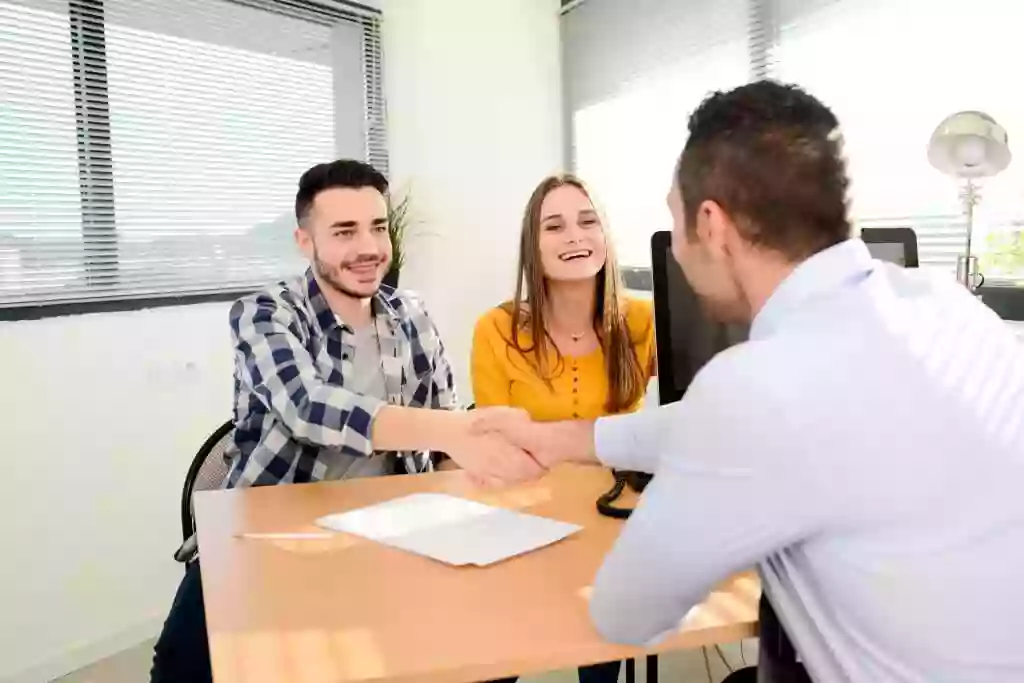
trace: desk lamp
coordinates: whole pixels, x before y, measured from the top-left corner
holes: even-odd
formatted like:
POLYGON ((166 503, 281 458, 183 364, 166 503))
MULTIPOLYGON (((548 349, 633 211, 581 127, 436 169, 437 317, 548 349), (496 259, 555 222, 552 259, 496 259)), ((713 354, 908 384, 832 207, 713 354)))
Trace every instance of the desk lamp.
POLYGON ((957 280, 974 293, 985 280, 978 270, 977 257, 972 254, 972 239, 974 216, 974 208, 981 199, 976 180, 996 175, 1009 165, 1011 157, 1006 130, 996 123, 992 117, 982 112, 974 111, 961 111, 945 118, 937 127, 931 137, 927 158, 936 169, 962 182, 960 194, 967 223, 965 252, 957 258, 957 280))

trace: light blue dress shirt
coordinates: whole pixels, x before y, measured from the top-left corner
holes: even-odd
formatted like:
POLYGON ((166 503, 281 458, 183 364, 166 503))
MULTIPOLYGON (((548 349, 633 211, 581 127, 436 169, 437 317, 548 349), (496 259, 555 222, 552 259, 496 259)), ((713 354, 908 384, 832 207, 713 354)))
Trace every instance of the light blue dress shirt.
POLYGON ((750 341, 719 354, 700 372, 680 403, 597 421, 597 455, 607 466, 657 473, 596 579, 590 610, 598 630, 609 640, 641 644, 665 634, 721 579, 758 564, 765 589, 812 678, 817 682, 1024 683, 1024 348, 1007 325, 960 286, 872 260, 862 241, 853 239, 808 258, 779 286, 753 322, 750 341))

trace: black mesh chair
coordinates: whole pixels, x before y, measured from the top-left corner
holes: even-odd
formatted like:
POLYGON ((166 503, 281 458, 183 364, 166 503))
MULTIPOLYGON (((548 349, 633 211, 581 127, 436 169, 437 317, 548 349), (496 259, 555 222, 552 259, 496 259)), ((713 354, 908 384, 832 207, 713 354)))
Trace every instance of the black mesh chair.
POLYGON ((175 553, 174 558, 180 562, 189 563, 195 558, 197 547, 193 503, 193 492, 219 488, 224 480, 230 467, 230 462, 226 455, 227 449, 231 442, 235 422, 229 420, 216 429, 205 441, 194 458, 186 475, 181 498, 181 517, 183 544, 175 553))

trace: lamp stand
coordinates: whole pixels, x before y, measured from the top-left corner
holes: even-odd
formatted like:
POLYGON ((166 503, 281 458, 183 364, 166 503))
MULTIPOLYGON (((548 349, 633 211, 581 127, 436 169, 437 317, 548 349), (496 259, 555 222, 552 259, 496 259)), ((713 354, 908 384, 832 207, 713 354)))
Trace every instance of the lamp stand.
POLYGON ((970 291, 976 294, 978 289, 984 282, 984 278, 979 271, 978 260, 972 253, 972 244, 974 217, 974 209, 981 198, 979 190, 972 180, 968 179, 960 192, 960 198, 962 202, 967 225, 965 251, 957 257, 956 279, 970 291))

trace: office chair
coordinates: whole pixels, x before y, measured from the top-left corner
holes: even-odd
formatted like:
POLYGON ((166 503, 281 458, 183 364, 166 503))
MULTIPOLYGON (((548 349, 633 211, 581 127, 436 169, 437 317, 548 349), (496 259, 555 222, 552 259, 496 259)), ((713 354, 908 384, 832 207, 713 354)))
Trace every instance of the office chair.
POLYGON ((175 553, 175 560, 188 564, 195 556, 196 542, 194 537, 196 531, 192 498, 195 491, 207 490, 219 488, 227 474, 231 463, 225 458, 225 453, 230 443, 235 423, 231 419, 218 427, 204 442, 195 456, 186 474, 181 499, 181 517, 183 544, 175 553))

